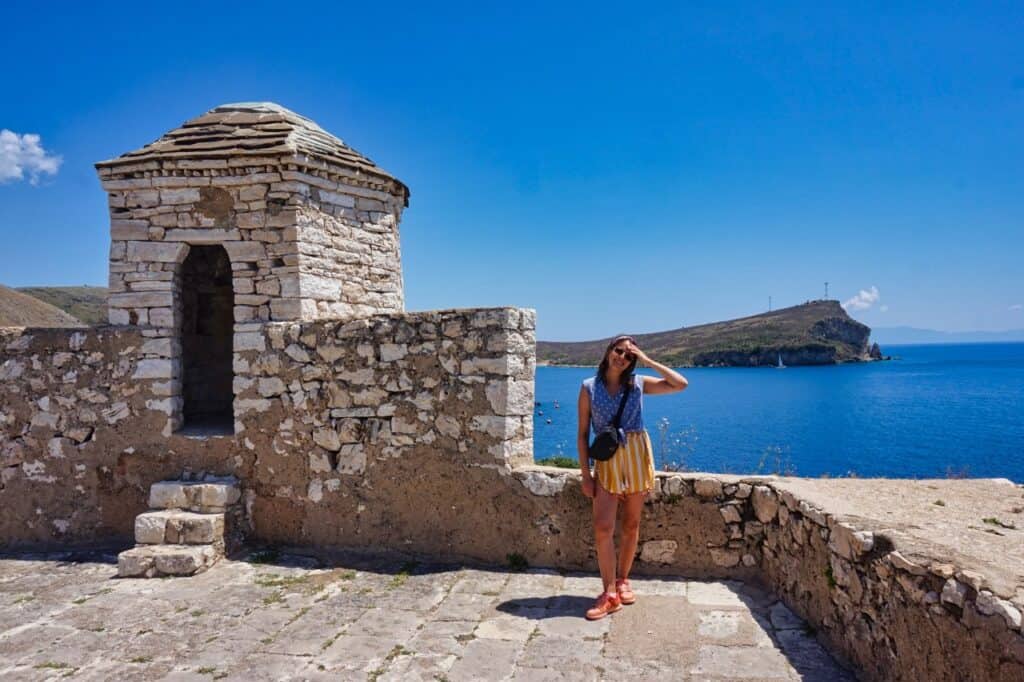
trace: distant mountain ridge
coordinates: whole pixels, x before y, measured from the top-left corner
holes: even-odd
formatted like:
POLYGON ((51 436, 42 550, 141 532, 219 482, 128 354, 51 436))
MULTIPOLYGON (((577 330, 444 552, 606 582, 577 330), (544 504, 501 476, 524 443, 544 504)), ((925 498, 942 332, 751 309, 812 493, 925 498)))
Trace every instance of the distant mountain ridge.
MULTIPOLYGON (((636 336, 638 345, 660 361, 677 366, 762 366, 777 365, 779 358, 785 365, 819 365, 867 361, 881 358, 880 349, 869 345, 871 329, 850 317, 836 300, 818 300, 799 305, 738 319, 636 336)), ((537 342, 538 363, 558 365, 597 365, 609 339, 579 342, 537 342)))
POLYGON ((941 344, 964 343, 1006 342, 1024 342, 1024 329, 1014 329, 1002 331, 972 331, 952 332, 901 326, 874 329, 873 333, 878 343, 891 344, 941 344))
POLYGON ((77 287, 21 287, 16 290, 36 298, 60 309, 87 325, 92 326, 105 324, 107 320, 107 291, 106 287, 88 286, 77 287))
POLYGON ((16 290, 0 285, 0 327, 10 326, 15 327, 43 327, 50 328, 73 327, 80 327, 84 326, 81 321, 58 308, 34 297, 16 290))

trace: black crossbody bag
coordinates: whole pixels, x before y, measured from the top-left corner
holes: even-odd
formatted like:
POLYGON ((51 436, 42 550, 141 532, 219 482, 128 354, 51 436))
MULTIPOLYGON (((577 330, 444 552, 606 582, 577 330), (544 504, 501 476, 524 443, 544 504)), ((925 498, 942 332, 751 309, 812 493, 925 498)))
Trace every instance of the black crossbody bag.
POLYGON ((630 392, 632 388, 632 377, 630 382, 626 387, 617 412, 611 423, 598 433, 588 448, 588 454, 591 459, 598 461, 605 461, 611 459, 615 454, 620 444, 618 432, 622 415, 630 392))

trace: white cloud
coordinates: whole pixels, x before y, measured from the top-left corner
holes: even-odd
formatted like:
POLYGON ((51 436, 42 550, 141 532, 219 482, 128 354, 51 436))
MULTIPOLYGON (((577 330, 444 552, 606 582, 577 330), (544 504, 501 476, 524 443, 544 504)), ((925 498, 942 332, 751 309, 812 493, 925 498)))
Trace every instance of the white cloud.
POLYGON ((1024 304, 1012 304, 1014 305, 1010 305, 1008 309, 1011 311, 1020 311, 1024 308, 1024 304))
POLYGON ((880 299, 880 294, 876 286, 871 286, 869 290, 860 290, 857 295, 853 296, 842 304, 842 307, 847 310, 865 310, 870 308, 880 299))
POLYGON ((30 184, 37 185, 42 174, 55 175, 63 159, 59 156, 50 154, 40 145, 40 136, 36 134, 19 134, 3 128, 0 132, 0 183, 23 180, 27 176, 30 184))

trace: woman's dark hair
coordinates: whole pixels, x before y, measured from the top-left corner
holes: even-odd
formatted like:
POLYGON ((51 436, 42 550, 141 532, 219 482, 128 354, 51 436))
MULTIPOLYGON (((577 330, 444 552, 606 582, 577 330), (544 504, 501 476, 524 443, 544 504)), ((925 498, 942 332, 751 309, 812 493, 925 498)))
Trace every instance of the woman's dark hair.
MULTIPOLYGON (((609 366, 608 357, 610 353, 615 346, 623 341, 629 341, 635 344, 635 339, 628 335, 620 335, 615 337, 610 341, 605 350, 597 370, 597 378, 603 385, 607 385, 606 378, 606 374, 609 366)), ((637 358, 634 356, 630 364, 623 372, 620 384, 625 385, 632 380, 632 376, 636 366, 637 358)))

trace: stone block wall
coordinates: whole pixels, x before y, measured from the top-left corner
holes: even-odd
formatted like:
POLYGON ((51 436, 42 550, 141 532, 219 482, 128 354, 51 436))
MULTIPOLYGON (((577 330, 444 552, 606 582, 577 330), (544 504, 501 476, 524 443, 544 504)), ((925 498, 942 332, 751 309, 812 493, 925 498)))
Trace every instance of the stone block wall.
POLYGON ((952 557, 916 556, 898 550, 886 530, 868 530, 862 521, 841 519, 785 490, 761 484, 755 488, 755 510, 764 523, 761 570, 773 589, 798 613, 819 628, 821 637, 862 671, 867 679, 947 680, 951 681, 973 679, 1024 680, 1023 590, 957 565, 952 557))
POLYGON ((236 475, 243 483, 256 539, 341 545, 388 543, 392 533, 420 534, 414 545, 426 552, 438 549, 438 535, 423 525, 423 504, 434 504, 433 487, 451 482, 457 508, 475 484, 472 473, 459 481, 464 470, 495 479, 531 459, 535 313, 517 308, 386 315, 346 322, 247 323, 236 326, 234 374, 235 435, 200 438, 165 433, 167 419, 176 409, 167 341, 154 329, 97 328, 86 330, 4 330, 0 340, 0 503, 7 512, 0 524, 0 544, 83 542, 130 537, 132 518, 143 509, 149 484, 188 471, 236 475), (408 515, 408 526, 392 521, 391 507, 408 515), (408 493, 414 482, 423 482, 423 499, 408 493))
MULTIPOLYGON (((579 473, 531 465, 535 315, 517 308, 385 315, 361 320, 244 324, 236 332, 234 435, 198 439, 160 433, 173 402, 164 368, 166 345, 152 330, 113 328, 81 330, 3 330, 0 337, 0 546, 130 542, 134 517, 145 509, 150 484, 189 472, 236 476, 241 482, 249 539, 279 544, 401 550, 440 559, 504 563, 517 554, 533 565, 592 570, 595 564, 589 501, 579 492, 579 473)), ((915 553, 877 524, 833 514, 788 489, 785 479, 658 473, 656 490, 645 505, 636 570, 641 573, 764 580, 818 631, 819 638, 873 679, 1024 679, 1023 592, 1014 584, 997 581, 940 552, 915 553)))
POLYGON ((236 333, 245 334, 252 325, 277 320, 348 319, 404 310, 398 226, 406 196, 389 187, 357 178, 352 172, 310 159, 291 162, 286 158, 249 156, 229 159, 156 159, 138 162, 106 162, 97 168, 107 194, 111 219, 109 323, 145 327, 164 344, 162 378, 171 383, 174 407, 161 431, 166 435, 182 427, 181 394, 182 265, 193 246, 220 245, 226 250, 232 269, 233 311, 236 333))
POLYGON ((351 182, 337 169, 284 162, 278 158, 245 157, 233 159, 159 160, 99 167, 102 185, 108 195, 111 223, 109 298, 111 324, 150 326, 169 329, 176 328, 176 274, 191 245, 221 244, 227 250, 234 270, 235 322, 282 320, 313 320, 402 311, 404 302, 397 228, 405 198, 374 187, 351 182))

